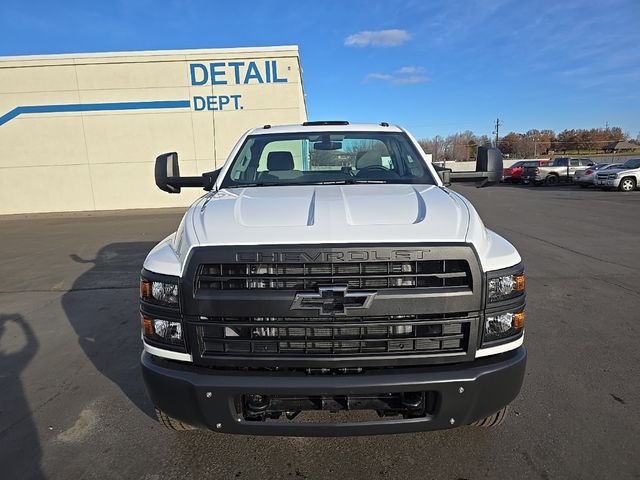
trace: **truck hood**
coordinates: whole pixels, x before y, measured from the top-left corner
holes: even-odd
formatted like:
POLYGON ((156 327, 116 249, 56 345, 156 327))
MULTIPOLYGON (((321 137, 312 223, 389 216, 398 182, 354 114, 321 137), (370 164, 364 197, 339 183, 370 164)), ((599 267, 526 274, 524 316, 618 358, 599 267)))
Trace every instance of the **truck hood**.
POLYGON ((612 168, 604 170, 598 171, 595 173, 617 173, 615 174, 626 172, 634 173, 640 171, 640 169, 636 168, 627 168, 619 167, 617 168, 612 168))
POLYGON ((459 198, 434 185, 362 185, 336 185, 238 188, 222 190, 206 196, 192 207, 190 215, 195 236, 199 245, 334 243, 419 242, 464 242, 469 222, 469 211, 459 198))
POLYGON ((337 244, 466 243, 474 246, 484 271, 495 270, 512 266, 521 261, 519 254, 509 242, 485 227, 473 206, 457 192, 436 186, 414 185, 356 185, 339 185, 270 187, 259 187, 222 190, 208 194, 198 200, 189 208, 176 231, 154 247, 147 257, 144 266, 149 271, 177 276, 182 275, 192 247, 200 246, 292 244, 337 244))

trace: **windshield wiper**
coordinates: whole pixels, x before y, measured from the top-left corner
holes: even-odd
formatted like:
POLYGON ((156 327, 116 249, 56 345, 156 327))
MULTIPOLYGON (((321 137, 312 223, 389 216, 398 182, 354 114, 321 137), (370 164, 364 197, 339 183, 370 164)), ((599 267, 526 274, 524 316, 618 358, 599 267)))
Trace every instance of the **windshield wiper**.
POLYGON ((255 182, 253 183, 245 183, 233 185, 224 185, 220 188, 241 188, 252 187, 273 186, 286 186, 301 185, 305 185, 304 183, 290 182, 255 182))
POLYGON ((373 180, 351 179, 345 179, 341 180, 312 181, 304 182, 261 182, 245 183, 227 186, 223 185, 222 188, 242 188, 251 187, 274 186, 283 186, 328 185, 340 185, 363 184, 382 184, 389 183, 385 180, 373 180))
POLYGON ((382 184, 389 183, 385 180, 373 180, 351 179, 345 179, 343 180, 330 180, 313 182, 309 182, 309 184, 332 185, 341 185, 362 184, 382 184))

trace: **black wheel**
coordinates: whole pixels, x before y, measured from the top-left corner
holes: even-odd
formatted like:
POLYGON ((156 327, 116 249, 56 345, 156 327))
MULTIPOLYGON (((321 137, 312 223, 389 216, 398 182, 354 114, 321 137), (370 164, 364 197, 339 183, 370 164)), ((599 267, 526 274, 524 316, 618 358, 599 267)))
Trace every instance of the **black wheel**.
POLYGON ((624 177, 620 182, 619 186, 618 187, 619 190, 625 192, 630 192, 636 189, 636 179, 633 177, 624 177))
POLYGON ((580 187, 582 188, 586 188, 589 186, 586 184, 580 184, 580 187))
POLYGON ((196 430, 197 428, 191 425, 186 424, 180 421, 169 416, 165 413, 157 408, 155 409, 156 416, 160 424, 161 424, 168 429, 178 431, 196 430))
POLYGON ((509 407, 505 406, 499 411, 480 420, 474 422, 470 424, 472 426, 486 428, 494 427, 502 424, 507 414, 509 407))
POLYGON ((545 184, 549 186, 555 185, 558 184, 559 180, 558 176, 556 175, 548 175, 545 180, 545 184))

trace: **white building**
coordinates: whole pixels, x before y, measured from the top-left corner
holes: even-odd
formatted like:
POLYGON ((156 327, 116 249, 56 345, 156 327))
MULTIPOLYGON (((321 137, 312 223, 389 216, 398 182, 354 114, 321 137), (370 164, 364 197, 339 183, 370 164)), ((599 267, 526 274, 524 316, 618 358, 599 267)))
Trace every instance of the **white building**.
POLYGON ((182 175, 197 175, 221 165, 239 136, 248 129, 265 124, 298 123, 305 121, 307 116, 298 50, 296 46, 277 47, 4 57, 0 57, 0 214, 40 212, 142 208, 186 205, 202 193, 190 189, 179 195, 167 195, 156 188, 153 174, 154 158, 162 152, 178 151, 182 175))

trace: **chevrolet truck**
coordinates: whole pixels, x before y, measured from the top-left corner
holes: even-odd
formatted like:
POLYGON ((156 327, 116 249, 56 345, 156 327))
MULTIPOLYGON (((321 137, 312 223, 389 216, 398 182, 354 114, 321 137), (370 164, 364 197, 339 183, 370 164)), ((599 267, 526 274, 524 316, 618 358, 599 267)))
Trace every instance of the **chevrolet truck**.
POLYGON ((466 425, 490 427, 500 424, 522 386, 526 360, 524 337, 525 280, 522 258, 511 244, 485 226, 470 202, 447 186, 450 180, 479 180, 484 185, 500 181, 503 157, 497 149, 480 147, 475 172, 436 171, 414 138, 401 127, 328 121, 252 129, 241 137, 222 168, 194 177, 180 176, 176 151, 158 156, 154 175, 159 189, 175 194, 185 187, 201 187, 207 192, 186 211, 178 229, 150 251, 141 270, 140 307, 143 349, 141 363, 144 381, 160 422, 174 431, 198 428, 237 434, 316 436, 368 435, 445 429, 466 425))

